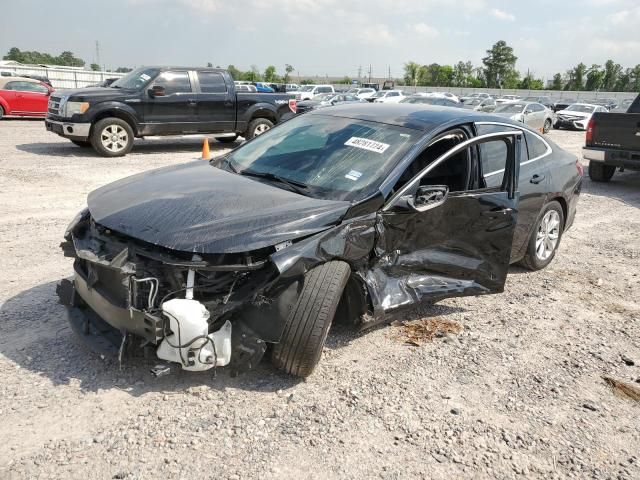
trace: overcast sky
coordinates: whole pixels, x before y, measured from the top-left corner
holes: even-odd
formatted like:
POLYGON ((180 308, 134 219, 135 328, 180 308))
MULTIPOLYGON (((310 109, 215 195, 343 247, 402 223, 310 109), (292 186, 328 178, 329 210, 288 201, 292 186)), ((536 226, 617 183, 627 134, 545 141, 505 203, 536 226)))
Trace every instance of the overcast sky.
POLYGON ((100 61, 108 67, 157 64, 204 65, 208 62, 225 67, 231 63, 244 70, 255 64, 261 71, 271 63, 282 73, 285 63, 291 63, 301 75, 357 75, 360 65, 365 73, 372 63, 373 76, 385 76, 389 66, 394 77, 402 75, 404 63, 411 60, 424 64, 436 62, 451 64, 463 59, 479 64, 487 49, 498 40, 506 40, 518 57, 517 68, 547 78, 557 71, 564 71, 579 62, 603 64, 609 57, 626 67, 640 63, 640 0, 282 0, 22 0, 3 2, 0 32, 0 50, 3 56, 10 47, 54 53, 70 50, 90 63, 95 61, 95 40, 100 41, 100 61))

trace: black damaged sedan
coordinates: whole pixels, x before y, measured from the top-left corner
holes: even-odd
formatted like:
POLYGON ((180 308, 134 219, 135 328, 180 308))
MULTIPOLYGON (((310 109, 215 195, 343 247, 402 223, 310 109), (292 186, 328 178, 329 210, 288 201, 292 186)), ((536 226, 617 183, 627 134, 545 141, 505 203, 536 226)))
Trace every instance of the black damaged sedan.
POLYGON ((88 195, 88 207, 75 218, 65 234, 64 252, 75 258, 73 280, 63 280, 57 289, 75 331, 100 351, 148 350, 161 359, 195 371, 228 365, 234 373, 256 366, 269 347, 272 363, 288 373, 307 377, 318 363, 331 323, 337 321, 370 325, 387 320, 402 309, 451 297, 502 292, 510 263, 518 262, 532 270, 544 268, 556 255, 562 235, 574 220, 583 171, 577 159, 523 124, 485 114, 454 109, 406 104, 342 105, 293 118, 210 163, 200 161, 139 174, 102 187, 88 195))

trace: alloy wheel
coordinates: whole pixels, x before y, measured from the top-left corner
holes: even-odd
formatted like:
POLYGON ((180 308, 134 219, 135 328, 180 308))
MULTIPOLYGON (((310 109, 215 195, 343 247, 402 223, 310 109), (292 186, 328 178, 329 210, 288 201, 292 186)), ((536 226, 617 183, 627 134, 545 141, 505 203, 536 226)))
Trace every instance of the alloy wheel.
POLYGON ((126 148, 128 141, 128 135, 126 130, 120 125, 113 124, 107 126, 102 130, 100 138, 101 142, 105 149, 115 153, 122 151, 126 148))
POLYGON ((539 225, 536 238, 536 257, 541 261, 545 261, 552 255, 556 248, 558 243, 560 231, 560 217, 557 211, 553 210, 549 210, 545 214, 539 225))
POLYGON ((264 124, 260 124, 256 126, 254 133, 255 136, 257 136, 269 130, 270 128, 268 125, 264 124))

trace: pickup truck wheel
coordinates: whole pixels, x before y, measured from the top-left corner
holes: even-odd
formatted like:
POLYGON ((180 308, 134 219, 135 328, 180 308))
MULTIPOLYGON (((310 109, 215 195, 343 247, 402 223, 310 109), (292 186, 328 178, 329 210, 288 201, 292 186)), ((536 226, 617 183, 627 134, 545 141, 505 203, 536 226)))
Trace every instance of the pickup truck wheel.
POLYGON ((92 145, 90 141, 71 140, 72 143, 77 146, 84 148, 88 148, 92 147, 92 145))
POLYGON ((548 119, 547 119, 544 124, 543 129, 543 133, 545 134, 549 132, 551 130, 552 126, 552 121, 548 119))
POLYGON ((544 268, 552 261, 559 246, 564 226, 564 214, 561 205, 556 201, 551 201, 543 208, 542 213, 532 233, 528 243, 526 254, 520 262, 521 265, 533 271, 539 270, 544 268))
POLYGON ((609 182, 613 176, 615 172, 616 167, 602 164, 597 162, 590 162, 588 168, 588 173, 591 180, 597 182, 609 182))
POLYGON ((332 261, 321 265, 309 271, 304 278, 304 286, 297 303, 288 316, 283 335, 279 343, 274 346, 272 354, 272 363, 278 368, 292 375, 304 377, 309 376, 313 371, 320 359, 327 335, 335 315, 341 297, 350 275, 350 268, 347 263, 339 261, 332 261))
POLYGON ((222 143, 232 143, 236 141, 238 137, 238 135, 234 135, 236 136, 220 137, 216 137, 216 141, 217 140, 222 143))
POLYGON ((257 118, 250 122, 245 137, 248 140, 253 138, 271 129, 274 125, 270 120, 263 118, 257 118))
POLYGON ((116 157, 123 156, 130 152, 133 145, 134 135, 131 126, 124 120, 117 118, 106 118, 99 121, 93 126, 91 136, 91 143, 93 147, 101 156, 110 157, 116 157))

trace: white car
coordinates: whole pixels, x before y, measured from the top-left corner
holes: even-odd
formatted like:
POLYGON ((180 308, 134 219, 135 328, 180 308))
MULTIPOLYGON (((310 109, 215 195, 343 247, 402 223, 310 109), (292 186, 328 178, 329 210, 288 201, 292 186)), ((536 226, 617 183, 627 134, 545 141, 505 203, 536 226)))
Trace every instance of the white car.
POLYGON ((367 99, 373 96, 376 92, 376 90, 372 88, 353 88, 346 92, 348 94, 354 95, 360 99, 367 99))
POLYGON ((471 100, 480 99, 484 100, 493 98, 490 94, 482 92, 480 93, 475 93, 461 97, 460 100, 463 103, 467 102, 471 100))
POLYGON ((575 103, 563 110, 556 112, 556 121, 553 126, 555 129, 566 128, 570 128, 582 130, 586 130, 590 119, 595 112, 608 112, 605 106, 582 103, 575 103))
POLYGON ((498 104, 502 104, 504 103, 518 101, 522 99, 523 98, 517 95, 502 95, 501 97, 496 99, 496 103, 498 104))
POLYGON ((460 99, 455 95, 449 92, 432 92, 427 94, 427 96, 429 96, 439 98, 447 98, 455 102, 460 102, 460 99))
POLYGON ((296 100, 311 100, 315 96, 319 94, 326 93, 335 93, 333 86, 329 85, 302 85, 296 93, 296 100))
POLYGON ((376 92, 373 96, 368 99, 369 101, 373 100, 374 103, 399 103, 402 99, 406 98, 402 90, 383 90, 376 92))

